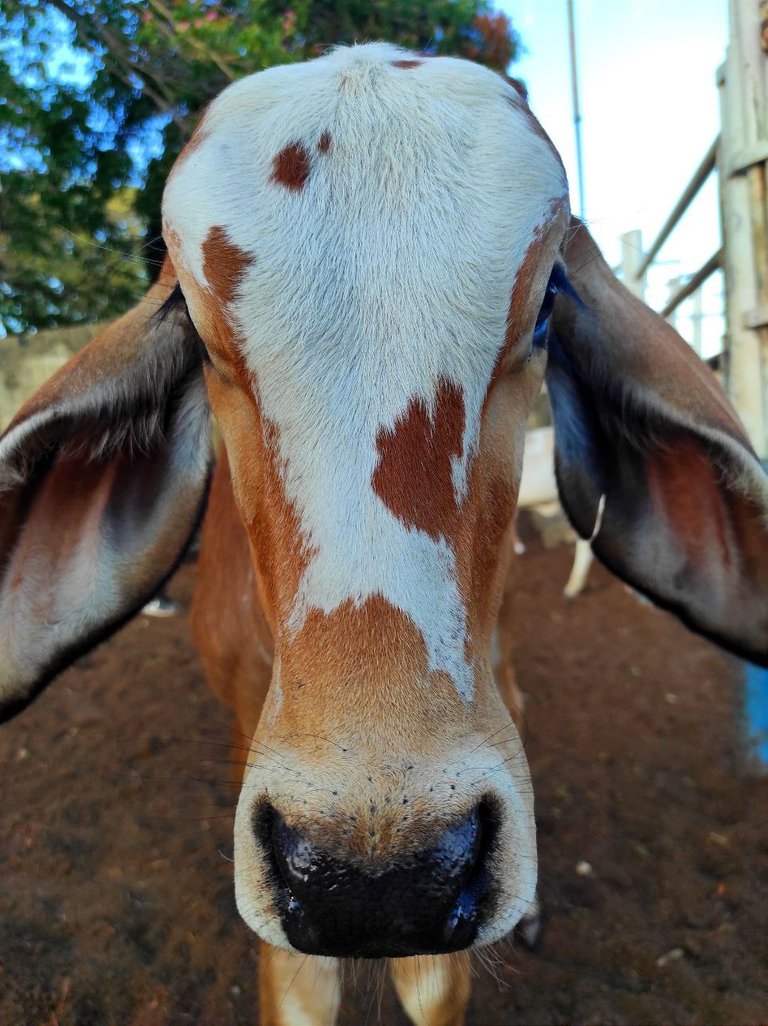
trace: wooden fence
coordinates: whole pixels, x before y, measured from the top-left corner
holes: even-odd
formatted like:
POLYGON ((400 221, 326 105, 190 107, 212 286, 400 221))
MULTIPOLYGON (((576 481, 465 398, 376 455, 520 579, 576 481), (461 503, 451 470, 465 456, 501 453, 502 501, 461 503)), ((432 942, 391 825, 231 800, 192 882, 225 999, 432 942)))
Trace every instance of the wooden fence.
POLYGON ((90 324, 42 331, 30 335, 11 336, 0 340, 0 431, 4 430, 22 403, 78 350, 89 341, 102 326, 101 324, 90 324))
POLYGON ((701 295, 701 287, 720 268, 725 274, 725 336, 721 367, 724 384, 761 459, 768 460, 768 27, 768 0, 729 0, 730 37, 725 61, 716 74, 720 94, 721 132, 708 149, 652 244, 644 253, 639 232, 629 233, 622 238, 622 277, 629 288, 644 299, 647 272, 711 173, 718 172, 722 246, 681 282, 659 312, 669 318, 687 298, 701 295))

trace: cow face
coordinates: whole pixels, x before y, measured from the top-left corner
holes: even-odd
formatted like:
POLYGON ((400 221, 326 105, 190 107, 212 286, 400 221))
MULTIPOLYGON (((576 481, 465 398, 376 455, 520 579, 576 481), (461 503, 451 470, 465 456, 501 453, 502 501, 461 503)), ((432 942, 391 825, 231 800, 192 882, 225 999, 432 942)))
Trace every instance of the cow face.
MULTIPOLYGON (((169 180, 163 209, 171 263, 137 307, 95 339, 26 403, 0 440, 0 699, 5 717, 21 709, 56 673, 135 613, 176 565, 206 499, 209 402, 223 431, 235 502, 226 530, 240 535, 274 648, 273 676, 263 713, 248 725, 254 738, 236 820, 236 888, 240 911, 254 930, 280 947, 324 954, 391 955, 446 951, 492 941, 513 927, 533 899, 536 871, 531 787, 519 736, 494 682, 490 654, 520 473, 525 417, 545 371, 554 416, 557 475, 563 506, 604 563, 693 628, 757 662, 768 663, 768 484, 741 424, 710 372, 672 330, 616 281, 582 224, 569 221, 560 159, 516 91, 500 77, 461 61, 419 58, 377 43, 243 79, 213 104, 169 180)), ((226 579, 231 567, 208 560, 208 571, 226 579)))
POLYGON ((535 326, 568 221, 566 181, 560 160, 517 92, 498 75, 460 60, 404 61, 396 49, 380 45, 340 51, 306 66, 274 69, 241 81, 216 100, 173 172, 164 197, 164 231, 190 315, 210 355, 206 383, 231 464, 236 501, 249 537, 260 593, 274 635, 276 655, 271 693, 256 735, 238 813, 236 859, 239 905, 248 922, 268 940, 320 954, 396 954, 448 950, 502 935, 519 919, 533 897, 536 862, 530 784, 519 737, 494 685, 489 651, 506 567, 508 527, 515 507, 527 413, 544 375, 544 325, 535 326), (344 915, 327 915, 328 876, 349 877, 344 915), (293 862, 309 857, 320 865, 299 881, 293 862), (409 915, 391 916, 390 900, 412 905, 409 915))

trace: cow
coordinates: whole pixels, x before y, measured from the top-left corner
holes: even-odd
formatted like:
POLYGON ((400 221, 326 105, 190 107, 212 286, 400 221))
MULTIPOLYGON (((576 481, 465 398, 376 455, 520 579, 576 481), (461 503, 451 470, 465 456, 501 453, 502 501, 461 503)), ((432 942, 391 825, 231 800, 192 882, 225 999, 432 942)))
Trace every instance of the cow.
POLYGON ((235 889, 239 913, 264 944, 259 964, 262 1024, 331 1024, 339 1004, 339 958, 386 958, 401 1001, 413 1023, 446 1026, 463 1022, 471 975, 466 953, 508 935, 535 906, 537 863, 532 787, 519 732, 520 698, 510 666, 493 667, 494 636, 508 566, 527 414, 546 376, 555 426, 558 487, 570 520, 608 568, 715 643, 765 665, 768 658, 768 481, 737 417, 713 376, 675 332, 616 281, 583 223, 570 215, 566 176, 559 155, 514 83, 469 61, 420 55, 380 43, 337 49, 310 62, 272 68, 234 83, 213 102, 169 175, 162 205, 168 258, 158 281, 138 305, 83 349, 24 405, 0 441, 0 695, 6 717, 23 709, 56 674, 134 615, 172 572, 204 516, 193 627, 210 685, 231 707, 250 748, 235 818, 235 889), (221 432, 224 449, 211 476, 210 410, 221 432))

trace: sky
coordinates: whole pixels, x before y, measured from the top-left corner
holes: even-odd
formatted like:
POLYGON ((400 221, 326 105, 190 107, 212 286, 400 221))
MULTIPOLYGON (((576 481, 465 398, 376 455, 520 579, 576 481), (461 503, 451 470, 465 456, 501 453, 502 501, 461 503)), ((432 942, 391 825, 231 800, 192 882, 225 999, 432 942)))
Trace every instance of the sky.
MULTIPOLYGON (((585 216, 596 239, 613 267, 620 261, 620 234, 641 228, 645 247, 649 247, 720 128, 716 71, 724 59, 728 33, 727 0, 574 0, 584 156, 585 216)), ((508 14, 522 37, 526 52, 510 71, 527 83, 531 106, 562 155, 571 184, 572 208, 578 213, 578 192, 571 93, 566 0, 496 0, 495 6, 508 14)), ((712 177, 658 257, 661 265, 650 272, 648 300, 658 307, 666 298, 670 278, 695 272, 720 245, 716 176, 712 177)), ((710 278, 704 297, 704 355, 720 349, 722 294, 722 276, 710 278)), ((681 314, 678 327, 684 335, 693 333, 690 318, 681 314)))

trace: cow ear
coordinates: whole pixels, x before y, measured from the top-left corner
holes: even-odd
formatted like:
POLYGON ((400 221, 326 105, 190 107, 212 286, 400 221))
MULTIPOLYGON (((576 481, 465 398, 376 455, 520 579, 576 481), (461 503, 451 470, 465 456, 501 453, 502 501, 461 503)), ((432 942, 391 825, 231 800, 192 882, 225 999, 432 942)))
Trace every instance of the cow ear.
POLYGON ((173 570, 195 529, 207 485, 210 446, 208 407, 202 372, 203 350, 169 268, 138 305, 79 352, 25 404, 0 439, 0 719, 21 709, 52 677, 134 615, 173 570))
POLYGON ((582 537, 594 536, 593 550, 609 569, 662 606, 676 613, 689 627, 757 663, 768 664, 768 480, 735 413, 714 376, 670 326, 631 294, 614 276, 582 223, 573 221, 564 252, 567 274, 573 292, 562 290, 554 302, 547 380, 556 433, 556 473, 563 506, 582 537))

